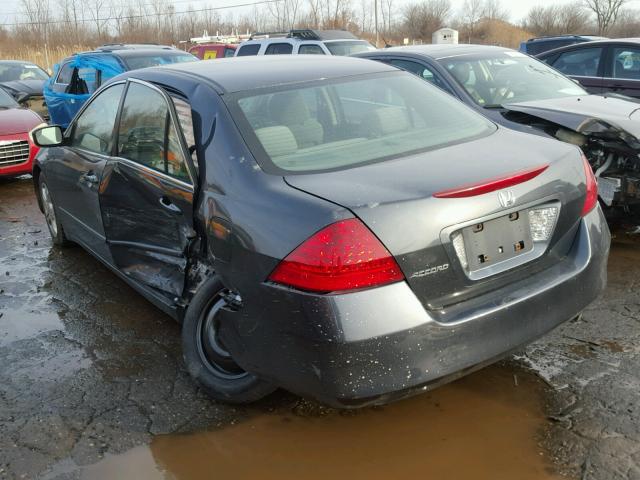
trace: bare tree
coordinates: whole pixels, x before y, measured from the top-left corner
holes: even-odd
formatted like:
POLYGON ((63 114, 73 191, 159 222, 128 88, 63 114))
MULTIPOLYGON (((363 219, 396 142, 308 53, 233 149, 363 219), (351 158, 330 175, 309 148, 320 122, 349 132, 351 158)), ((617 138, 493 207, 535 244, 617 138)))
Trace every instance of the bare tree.
POLYGON ((636 37, 640 31, 640 11, 633 9, 622 9, 619 13, 615 24, 610 28, 609 33, 614 37, 621 38, 636 37))
POLYGON ((86 3, 88 13, 95 26, 95 32, 99 42, 104 40, 106 36, 106 28, 108 20, 110 7, 108 0, 88 0, 86 3))
POLYGON ((485 11, 485 4, 484 0, 465 0, 460 18, 461 23, 467 37, 469 44, 475 36, 475 32, 478 22, 484 17, 485 11))
POLYGON ((583 0, 585 7, 592 11, 596 18, 599 35, 606 35, 611 27, 615 23, 621 8, 626 4, 628 0, 583 0))
POLYGON ((485 0, 483 7, 483 17, 487 19, 492 20, 508 21, 510 16, 509 12, 502 4, 501 0, 485 0))
POLYGON ((275 26, 276 30, 285 31, 292 29, 295 25, 298 19, 298 14, 300 7, 300 0, 284 0, 267 4, 267 9, 271 14, 275 22, 275 26))
POLYGON ((359 26, 361 32, 366 32, 370 33, 374 30, 373 25, 373 21, 372 17, 370 13, 372 9, 373 1, 371 0, 360 0, 359 26))
POLYGON ((21 10, 23 15, 27 21, 27 30, 31 32, 37 38, 44 40, 45 45, 48 42, 51 18, 51 14, 49 0, 21 0, 21 10))
POLYGON ((392 26, 394 22, 394 0, 381 0, 381 4, 382 24, 382 30, 389 36, 392 32, 392 26))
POLYGON ((589 17, 588 12, 583 6, 581 2, 575 2, 570 4, 560 5, 553 5, 545 7, 541 6, 535 6, 529 12, 524 22, 524 27, 537 35, 550 35, 573 34, 584 33, 589 25, 589 17))
POLYGON ((433 32, 444 26, 451 13, 451 4, 449 0, 426 0, 422 2, 408 5, 404 10, 403 15, 403 27, 409 37, 425 40, 430 40, 433 32))

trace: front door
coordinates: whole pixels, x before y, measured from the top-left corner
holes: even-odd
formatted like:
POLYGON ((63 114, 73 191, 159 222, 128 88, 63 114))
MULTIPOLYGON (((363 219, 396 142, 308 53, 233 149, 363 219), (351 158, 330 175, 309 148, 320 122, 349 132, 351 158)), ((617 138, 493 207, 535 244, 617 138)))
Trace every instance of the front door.
POLYGON ((50 183, 53 189, 52 194, 61 213, 65 217, 63 221, 68 234, 102 257, 108 259, 99 201, 99 191, 103 171, 113 146, 114 126, 121 97, 124 90, 124 84, 115 84, 102 92, 91 101, 66 132, 64 147, 59 151, 62 157, 60 162, 52 162, 46 174, 52 177, 50 183))
POLYGON ((108 245, 115 266, 132 280, 156 295, 171 306, 183 293, 187 263, 187 250, 195 234, 193 227, 193 203, 195 171, 189 161, 183 133, 180 129, 172 100, 166 93, 152 85, 136 81, 129 81, 117 129, 116 153, 106 166, 100 197, 103 221, 108 245))

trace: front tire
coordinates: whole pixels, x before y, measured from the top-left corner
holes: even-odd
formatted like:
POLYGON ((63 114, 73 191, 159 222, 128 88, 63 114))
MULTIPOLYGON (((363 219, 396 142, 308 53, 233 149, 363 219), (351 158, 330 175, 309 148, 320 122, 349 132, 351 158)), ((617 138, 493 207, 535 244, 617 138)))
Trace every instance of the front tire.
POLYGON ((66 246, 70 243, 66 237, 62 226, 58 219, 51 195, 43 174, 38 177, 39 194, 42 208, 49 231, 54 245, 61 246, 66 246))
POLYGON ((233 359, 219 339, 219 311, 227 306, 226 301, 223 296, 225 289, 218 276, 214 276, 203 284, 193 298, 186 312, 182 328, 182 341, 184 361, 190 374, 214 399, 229 403, 242 404, 254 402, 275 391, 276 387, 243 370, 233 359))

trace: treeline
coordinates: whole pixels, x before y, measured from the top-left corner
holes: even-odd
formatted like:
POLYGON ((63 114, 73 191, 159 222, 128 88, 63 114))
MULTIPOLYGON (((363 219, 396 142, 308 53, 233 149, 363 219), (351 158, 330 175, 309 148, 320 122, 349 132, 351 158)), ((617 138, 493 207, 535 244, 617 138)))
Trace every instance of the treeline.
POLYGON ((253 0, 255 4, 238 8, 218 8, 161 0, 20 0, 17 4, 17 12, 0 30, 0 55, 21 48, 43 48, 45 44, 53 50, 68 46, 93 46, 110 42, 149 42, 177 45, 206 31, 210 34, 225 34, 261 31, 280 31, 296 28, 346 29, 371 40, 379 38, 380 45, 430 42, 432 33, 445 25, 459 30, 461 42, 498 44, 514 47, 521 41, 531 36, 580 33, 613 36, 637 36, 640 32, 640 12, 626 7, 630 0, 577 0, 572 3, 533 7, 522 21, 515 21, 502 0, 467 0, 456 10, 450 0, 425 0, 400 5, 398 0, 253 0), (374 4, 378 11, 378 31, 376 27, 374 4))

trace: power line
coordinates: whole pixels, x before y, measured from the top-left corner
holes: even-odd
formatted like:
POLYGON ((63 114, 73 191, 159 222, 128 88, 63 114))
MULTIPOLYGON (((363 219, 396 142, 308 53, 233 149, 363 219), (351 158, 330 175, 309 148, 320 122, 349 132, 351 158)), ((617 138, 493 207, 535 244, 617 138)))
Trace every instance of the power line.
MULTIPOLYGON (((182 4, 203 3, 207 3, 211 0, 171 0, 170 3, 171 5, 176 4, 182 4)), ((24 9, 19 11, 5 12, 0 12, 1 15, 10 16, 25 15, 24 9)), ((125 2, 120 4, 114 4, 108 5, 111 7, 127 7, 131 5, 131 2, 125 2)), ((157 4, 151 3, 143 3, 141 4, 136 4, 135 7, 144 6, 153 6, 157 4)))
POLYGON ((44 25, 79 23, 90 23, 107 22, 112 20, 116 20, 120 21, 124 20, 155 17, 161 17, 173 15, 182 15, 186 14, 207 12, 260 5, 278 3, 285 0, 260 0, 255 2, 216 7, 211 7, 200 9, 168 12, 150 13, 134 15, 113 16, 101 18, 83 18, 75 20, 70 19, 64 20, 62 19, 43 22, 22 22, 4 23, 5 27, 44 25))

